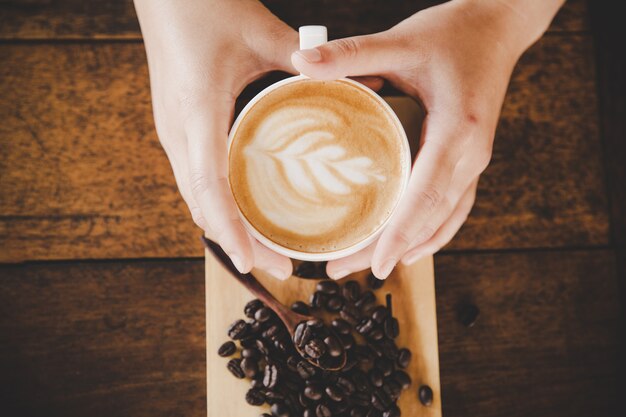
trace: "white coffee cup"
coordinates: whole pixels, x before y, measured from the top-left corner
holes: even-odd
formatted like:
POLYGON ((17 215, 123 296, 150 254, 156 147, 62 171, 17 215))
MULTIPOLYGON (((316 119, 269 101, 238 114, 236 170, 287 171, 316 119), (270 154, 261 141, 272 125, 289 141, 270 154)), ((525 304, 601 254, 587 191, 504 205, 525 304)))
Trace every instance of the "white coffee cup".
MULTIPOLYGON (((291 258, 306 261, 328 261, 348 256, 355 253, 371 244, 380 234, 391 218, 408 185, 411 168, 411 153, 407 137, 401 122, 389 104, 375 92, 362 84, 350 79, 345 78, 340 80, 346 82, 363 91, 376 100, 387 113, 401 133, 403 168, 403 177, 400 192, 391 215, 368 236, 353 245, 342 249, 320 253, 314 253, 299 251, 278 244, 265 236, 257 230, 239 210, 239 216, 249 233, 261 243, 273 251, 291 258)), ((228 146, 229 156, 233 140, 239 126, 246 116, 248 112, 258 101, 271 92, 283 86, 309 78, 303 75, 298 75, 280 81, 267 87, 259 93, 242 109, 231 128, 228 139, 228 146)), ((305 26, 300 28, 300 49, 310 49, 327 42, 326 26, 305 26)))

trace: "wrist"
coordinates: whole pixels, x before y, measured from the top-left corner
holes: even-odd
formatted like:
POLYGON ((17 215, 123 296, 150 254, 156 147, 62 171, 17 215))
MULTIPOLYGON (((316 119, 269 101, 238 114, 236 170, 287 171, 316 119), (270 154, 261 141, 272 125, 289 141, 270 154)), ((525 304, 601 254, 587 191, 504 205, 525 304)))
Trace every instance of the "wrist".
POLYGON ((515 56, 515 60, 544 34, 558 10, 566 0, 454 0, 469 16, 477 16, 482 26, 491 32, 493 36, 515 56))

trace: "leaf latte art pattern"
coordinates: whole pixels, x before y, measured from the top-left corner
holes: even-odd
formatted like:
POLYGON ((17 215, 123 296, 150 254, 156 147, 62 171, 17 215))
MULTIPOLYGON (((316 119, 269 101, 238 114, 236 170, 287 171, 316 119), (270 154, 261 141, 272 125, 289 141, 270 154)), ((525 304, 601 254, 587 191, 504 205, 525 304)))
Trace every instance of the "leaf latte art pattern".
MULTIPOLYGON (((340 249, 362 239, 385 220, 392 208, 384 198, 394 201, 394 195, 399 189, 402 168, 399 162, 400 147, 388 136, 396 134, 397 127, 374 104, 364 92, 351 100, 347 99, 346 86, 341 81, 327 82, 307 80, 286 85, 266 95, 253 106, 237 129, 230 152, 229 178, 235 199, 242 213, 259 232, 280 244, 297 250, 324 251, 340 249), (316 84, 323 84, 325 88, 309 89, 316 84)), ((350 90, 362 91, 350 85, 350 90)))
MULTIPOLYGON (((302 199, 321 203, 323 194, 319 188, 331 193, 342 195, 350 194, 354 186, 365 185, 374 180, 385 182, 385 176, 372 170, 373 161, 366 156, 347 157, 348 151, 337 142, 333 132, 329 130, 318 130, 317 121, 322 120, 333 126, 339 125, 340 121, 333 113, 320 109, 311 110, 294 108, 280 110, 268 117, 260 126, 250 145, 245 151, 249 165, 257 168, 248 170, 248 175, 252 175, 256 172, 269 172, 274 169, 281 171, 292 187, 292 192, 300 194, 302 199), (292 120, 288 116, 295 111, 310 114, 307 118, 292 120)), ((280 174, 276 173, 268 178, 278 178, 280 174)))

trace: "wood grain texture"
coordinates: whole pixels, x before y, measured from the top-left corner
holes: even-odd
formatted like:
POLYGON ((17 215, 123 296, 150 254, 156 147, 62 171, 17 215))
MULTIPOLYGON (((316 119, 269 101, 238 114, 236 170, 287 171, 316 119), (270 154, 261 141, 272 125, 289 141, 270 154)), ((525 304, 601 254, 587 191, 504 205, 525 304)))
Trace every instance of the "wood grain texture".
MULTIPOLYGON (((0 45, 0 151, 0 247, 0 260, 201 256, 203 252, 197 240, 197 232, 177 191, 170 168, 154 132, 144 54, 141 44, 96 44, 48 45, 0 45)), ((608 221, 604 174, 601 163, 591 43, 588 36, 546 37, 523 57, 514 74, 497 135, 493 160, 480 182, 477 203, 467 224, 450 247, 456 249, 473 249, 604 245, 608 243, 608 221)))
MULTIPOLYGON (((0 266, 0 398, 3 412, 18 410, 4 415, 25 417, 132 416, 206 416, 205 399, 204 260, 127 262, 47 263, 0 266)), ((614 252, 601 250, 583 251, 553 251, 522 254, 443 255, 435 257, 437 307, 443 410, 444 417, 487 416, 610 416, 617 399, 615 360, 618 353, 618 298, 615 279, 614 252), (481 310, 474 327, 462 327, 457 318, 457 308, 471 301, 481 310)))
MULTIPOLYGON (((82 39, 86 38, 127 39, 140 39, 141 36, 133 5, 132 0, 85 1, 79 0, 2 0, 0 4, 0 39, 82 39)), ((333 37, 337 37, 376 32, 387 28, 422 9, 443 2, 435 0, 344 0, 340 1, 312 0, 297 1, 287 0, 263 0, 264 4, 279 17, 295 28, 305 24, 327 24, 333 37)), ((585 31, 588 27, 585 0, 569 0, 557 16, 550 30, 556 32, 585 31)))
POLYGON ((479 182, 476 204, 469 219, 449 248, 460 249, 483 248, 518 248, 603 245, 608 244, 609 228, 607 193, 602 157, 602 148, 598 125, 598 111, 592 41, 585 35, 558 39, 546 38, 524 55, 515 70, 507 93, 495 139, 492 161, 479 182))
MULTIPOLYGON (((396 341, 399 347, 408 347, 412 352, 412 359, 407 372, 413 380, 412 388, 401 395, 398 404, 403 414, 415 417, 441 417, 441 395, 439 377, 439 365, 437 345, 437 324, 435 306, 435 287, 432 257, 427 257, 410 266, 397 268, 384 287, 376 293, 379 304, 385 305, 385 293, 394 294, 393 309, 400 325, 400 334, 396 341), (434 393, 432 405, 425 407, 421 404, 415 392, 420 385, 429 385, 434 393)), ((254 298, 239 282, 235 281, 216 259, 207 251, 206 256, 206 283, 207 385, 207 403, 208 417, 235 416, 252 416, 260 414, 260 408, 251 406, 242 400, 250 386, 248 381, 235 379, 226 368, 227 359, 219 357, 215 353, 226 339, 228 326, 234 321, 244 318, 243 312, 245 304, 254 298)), ((254 274, 259 280, 279 301, 288 306, 299 300, 307 301, 315 289, 316 281, 293 278, 282 282, 258 271, 254 274)), ((360 282, 362 288, 366 288, 366 271, 349 277, 360 282)))
POLYGON ((168 262, 91 263, 26 265, 0 268, 0 415, 11 417, 146 416, 206 416, 205 402, 203 262, 168 262))
MULTIPOLYGON (((626 28, 616 8, 617 4, 609 2, 594 2, 590 6, 591 25, 594 36, 598 70, 598 86, 600 103, 601 129, 605 153, 605 163, 609 193, 611 220, 611 245, 615 248, 617 263, 617 274, 620 284, 622 312, 621 342, 622 350, 626 348, 626 284, 626 28)), ((619 362, 619 386, 626 386, 626 356, 621 354, 619 362)), ((626 403, 621 403, 621 415, 626 415, 626 403)))
POLYGON ((442 255, 435 258, 443 407, 443 416, 502 416, 515 417, 615 416, 619 398, 616 365, 619 353, 619 302, 613 251, 562 251, 509 254, 459 255, 442 255), (480 313, 474 327, 465 328, 456 320, 460 306, 472 303, 478 307, 480 313))

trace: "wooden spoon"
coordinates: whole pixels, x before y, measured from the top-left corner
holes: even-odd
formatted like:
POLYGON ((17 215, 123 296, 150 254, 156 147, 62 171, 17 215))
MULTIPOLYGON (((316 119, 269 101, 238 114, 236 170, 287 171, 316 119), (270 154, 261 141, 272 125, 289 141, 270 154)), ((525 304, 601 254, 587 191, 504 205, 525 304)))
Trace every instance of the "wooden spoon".
MULTIPOLYGON (((286 327, 293 341, 295 330, 299 324, 316 318, 312 316, 304 315, 295 312, 288 308, 276 299, 251 273, 243 274, 238 271, 227 255, 218 244, 202 236, 202 241, 205 246, 220 262, 231 274, 239 282, 276 314, 286 327)), ((294 343, 296 349, 302 357, 312 364, 320 368, 327 370, 337 370, 341 369, 345 366, 347 359, 345 349, 340 357, 336 358, 336 361, 333 367, 322 366, 319 361, 310 357, 298 346, 294 343)))

